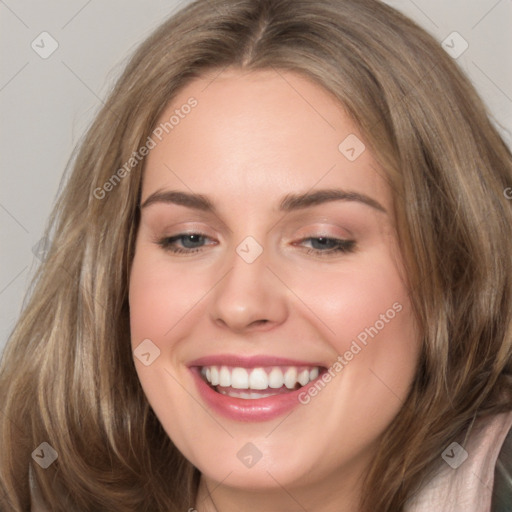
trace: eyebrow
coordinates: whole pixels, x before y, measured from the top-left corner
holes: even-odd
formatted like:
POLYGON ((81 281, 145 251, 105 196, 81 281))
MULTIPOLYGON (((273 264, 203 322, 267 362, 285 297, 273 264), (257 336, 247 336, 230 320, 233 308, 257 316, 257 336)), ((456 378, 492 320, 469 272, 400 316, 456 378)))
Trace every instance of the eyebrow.
MULTIPOLYGON (((284 212, 289 212, 303 209, 334 201, 358 202, 373 208, 383 213, 387 213, 386 209, 378 202, 374 199, 364 194, 357 192, 338 189, 323 189, 299 194, 288 194, 283 197, 279 205, 279 211, 284 212)), ((215 206, 211 200, 206 196, 199 194, 173 190, 158 190, 149 196, 139 208, 143 209, 154 203, 175 204, 215 214, 217 214, 215 206)))

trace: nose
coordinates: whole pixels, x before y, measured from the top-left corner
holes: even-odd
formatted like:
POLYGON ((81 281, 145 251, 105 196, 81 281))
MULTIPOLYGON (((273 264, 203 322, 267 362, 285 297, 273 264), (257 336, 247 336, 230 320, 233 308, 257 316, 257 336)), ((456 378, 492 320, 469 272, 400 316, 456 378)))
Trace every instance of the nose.
POLYGON ((212 291, 209 304, 209 313, 211 318, 217 325, 240 333, 242 332, 268 330, 284 322, 288 314, 287 301, 287 288, 276 275, 275 269, 270 269, 267 255, 268 251, 264 250, 253 262, 248 262, 234 250, 227 263, 228 270, 212 291))

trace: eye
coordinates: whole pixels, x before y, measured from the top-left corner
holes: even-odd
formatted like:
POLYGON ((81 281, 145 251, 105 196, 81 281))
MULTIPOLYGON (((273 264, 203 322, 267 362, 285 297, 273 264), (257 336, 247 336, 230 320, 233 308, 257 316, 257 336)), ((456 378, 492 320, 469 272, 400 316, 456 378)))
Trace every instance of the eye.
POLYGON ((314 254, 322 257, 332 255, 338 253, 349 253, 354 252, 356 245, 355 240, 347 240, 329 237, 309 237, 301 240, 301 242, 312 241, 313 248, 306 250, 307 254, 314 254), (320 248, 314 248, 315 245, 320 248))
POLYGON ((163 249, 172 253, 180 253, 191 254, 200 251, 203 242, 210 237, 200 233, 181 233, 171 237, 165 237, 156 241, 163 249), (184 248, 176 246, 176 242, 181 242, 184 248))
MULTIPOLYGON (((206 240, 212 240, 207 235, 200 233, 182 233, 169 237, 165 237, 157 240, 156 243, 166 251, 176 254, 193 254, 201 251, 206 240), (182 248, 176 245, 178 242, 182 244, 182 248)), ((306 250, 306 254, 311 254, 318 255, 322 257, 342 253, 349 253, 354 252, 356 245, 355 240, 347 240, 330 237, 308 237, 299 241, 304 242, 311 241, 313 247, 306 250)))

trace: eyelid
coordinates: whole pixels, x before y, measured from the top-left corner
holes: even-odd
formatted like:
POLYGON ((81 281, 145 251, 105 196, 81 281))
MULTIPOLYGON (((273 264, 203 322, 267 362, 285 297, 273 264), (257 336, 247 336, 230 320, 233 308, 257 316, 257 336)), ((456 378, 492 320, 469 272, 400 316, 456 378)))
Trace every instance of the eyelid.
POLYGON ((352 239, 356 236, 350 230, 346 228, 342 228, 338 225, 334 225, 330 224, 331 228, 325 227, 325 224, 319 226, 315 226, 314 224, 306 227, 300 228, 296 236, 305 238, 312 237, 340 238, 343 239, 352 239))
MULTIPOLYGON (((301 226, 298 231, 292 227, 288 230, 288 234, 283 233, 283 237, 288 240, 303 240, 309 238, 334 238, 344 240, 351 240, 356 238, 350 230, 344 227, 343 228, 338 225, 329 224, 332 228, 327 228, 325 224, 315 223, 320 225, 311 224, 306 226, 301 226)), ((198 234, 213 240, 214 239, 222 243, 223 239, 223 235, 216 229, 206 227, 204 223, 197 223, 193 222, 185 223, 178 222, 170 225, 166 225, 163 229, 157 231, 155 239, 168 238, 178 235, 194 234, 198 234)))
POLYGON ((219 238, 220 236, 217 229, 213 229, 204 225, 204 223, 185 223, 180 222, 169 225, 166 224, 164 228, 155 230, 163 236, 171 237, 180 234, 200 234, 207 237, 212 238, 214 237, 219 238))

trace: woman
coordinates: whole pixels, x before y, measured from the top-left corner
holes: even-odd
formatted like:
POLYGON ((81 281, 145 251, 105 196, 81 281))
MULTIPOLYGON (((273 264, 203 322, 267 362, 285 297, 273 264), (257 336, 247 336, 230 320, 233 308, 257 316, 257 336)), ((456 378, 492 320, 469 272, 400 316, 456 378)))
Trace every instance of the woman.
POLYGON ((0 476, 4 510, 50 510, 347 511, 506 510, 511 491, 503 487, 512 422, 511 374, 512 312, 512 211, 506 192, 512 181, 511 155, 470 83, 433 38, 392 8, 372 0, 268 0, 226 1, 193 2, 162 25, 137 51, 83 142, 68 183, 52 215, 52 245, 1 363, 0 388, 5 399, 0 430, 2 449, 0 476))

